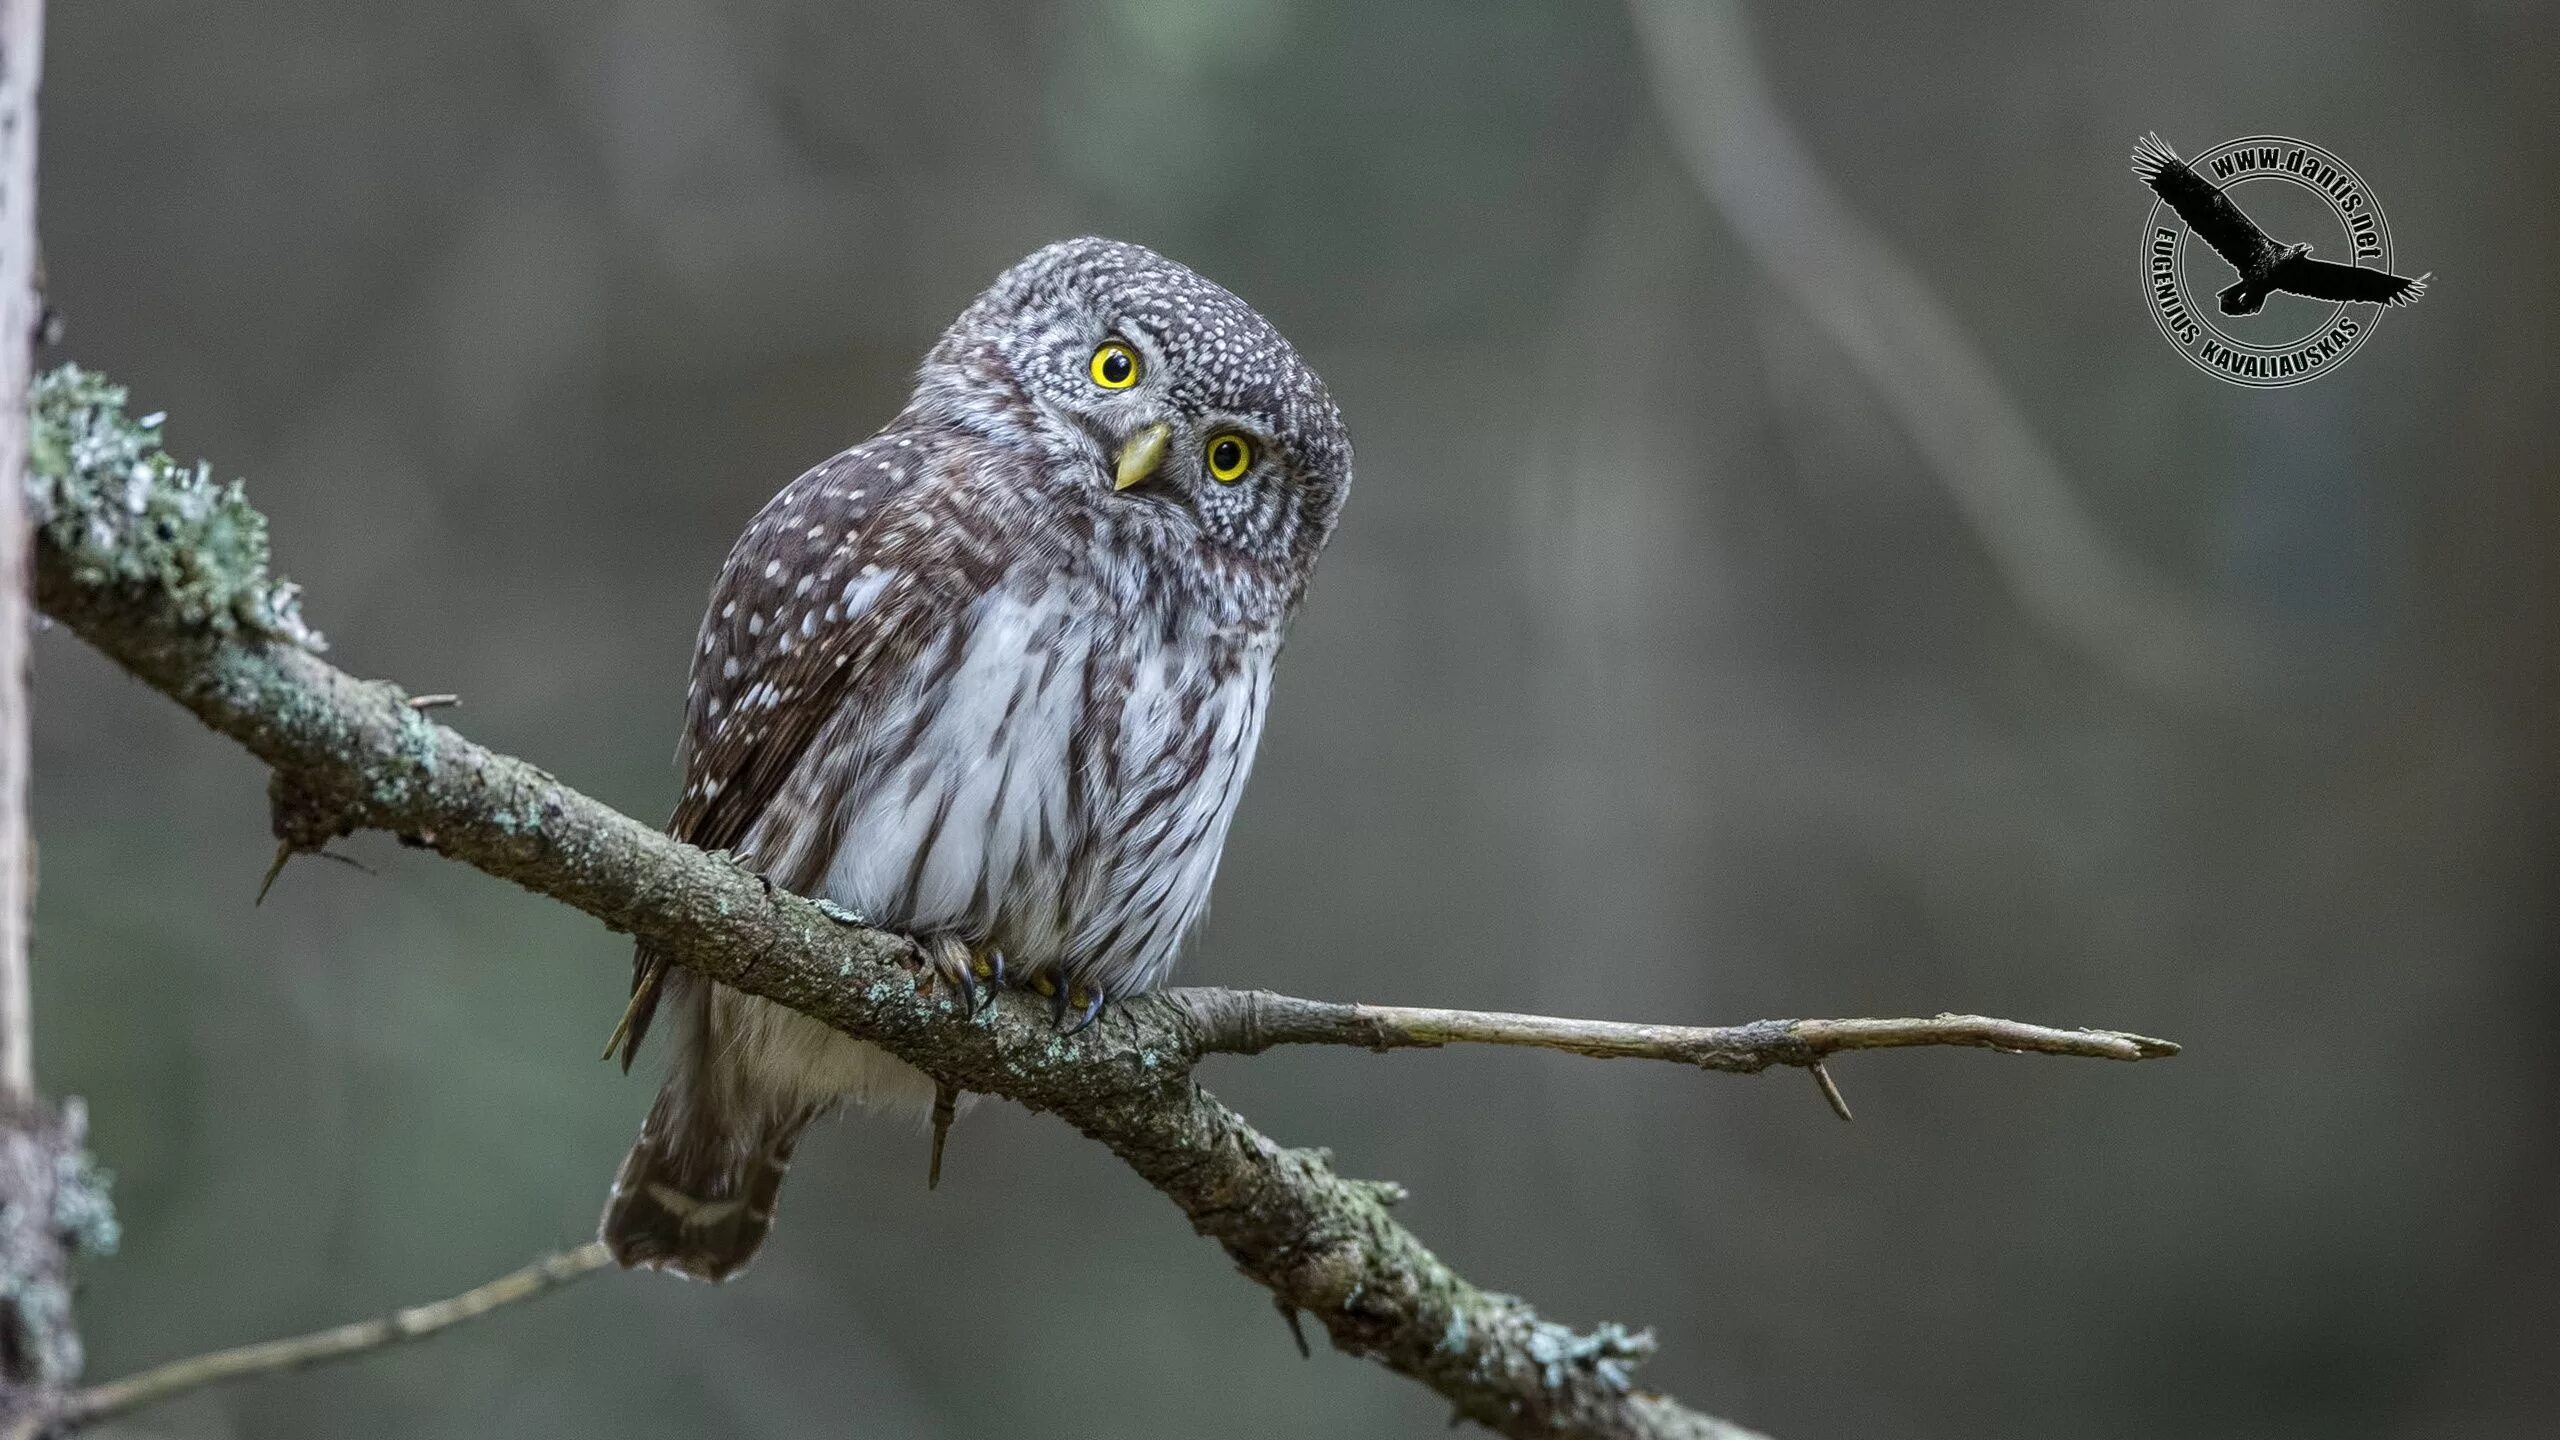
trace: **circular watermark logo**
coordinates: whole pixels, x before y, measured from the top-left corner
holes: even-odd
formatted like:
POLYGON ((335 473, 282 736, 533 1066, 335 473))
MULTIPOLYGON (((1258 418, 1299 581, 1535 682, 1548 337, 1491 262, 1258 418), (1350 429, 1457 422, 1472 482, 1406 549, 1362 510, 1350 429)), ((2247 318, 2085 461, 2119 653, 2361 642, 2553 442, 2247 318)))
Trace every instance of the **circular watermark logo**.
POLYGON ((2301 384, 2337 368, 2370 338, 2384 309, 2418 300, 2429 278, 2394 274, 2390 225, 2370 188, 2349 166, 2322 147, 2284 136, 2252 136, 2225 142, 2186 160, 2155 134, 2136 144, 2133 170, 2156 195, 2143 227, 2140 257, 2144 300, 2162 334, 2194 365, 2228 382, 2259 389, 2301 384))

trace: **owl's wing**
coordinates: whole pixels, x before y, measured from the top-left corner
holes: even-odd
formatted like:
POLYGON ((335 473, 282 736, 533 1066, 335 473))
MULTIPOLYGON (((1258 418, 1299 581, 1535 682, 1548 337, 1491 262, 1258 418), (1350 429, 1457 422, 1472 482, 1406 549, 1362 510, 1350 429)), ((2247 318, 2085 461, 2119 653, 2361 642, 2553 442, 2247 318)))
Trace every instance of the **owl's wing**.
MULTIPOLYGON (((994 459, 973 443, 945 433, 906 434, 892 429, 817 466, 777 494, 740 536, 715 585, 694 654, 685 730, 677 752, 685 784, 668 832, 706 850, 734 850, 746 840, 827 720, 895 682, 928 647, 954 644, 967 605, 1000 576, 1004 559, 960 513, 994 459)), ((654 1013, 666 958, 644 942, 636 954, 633 995, 607 1053, 618 1047, 627 1070, 654 1013)), ((776 876, 786 886, 804 887, 814 876, 776 876)))

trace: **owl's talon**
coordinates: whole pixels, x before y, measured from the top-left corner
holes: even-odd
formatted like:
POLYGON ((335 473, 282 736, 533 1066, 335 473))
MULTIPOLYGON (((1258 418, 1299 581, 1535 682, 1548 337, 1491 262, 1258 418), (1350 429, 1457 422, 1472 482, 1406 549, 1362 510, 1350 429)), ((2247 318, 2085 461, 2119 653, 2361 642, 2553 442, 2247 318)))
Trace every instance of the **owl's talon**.
POLYGON ((1063 1035, 1071 1037, 1090 1027, 1097 1020, 1109 997, 1100 989, 1096 988, 1089 993, 1089 997, 1085 1002, 1080 1016, 1074 1024, 1063 1031, 1063 1035))
MULTIPOLYGON (((1050 982, 1045 988, 1050 1002, 1049 1006, 1053 1030, 1061 1029, 1064 1024, 1069 1002, 1068 987, 1050 982)), ((1035 988, 1039 987, 1040 982, 1035 982, 1035 988)))
POLYGON ((979 1005, 979 993, 972 975, 973 957, 966 942, 955 936, 945 934, 922 938, 917 944, 927 972, 937 987, 948 986, 956 988, 963 1002, 963 1016, 974 1015, 979 1005))
MULTIPOLYGON (((1002 951, 991 949, 973 954, 969 970, 976 980, 985 982, 984 1005, 992 1006, 1006 984, 1006 964, 1002 951)), ((974 1017, 981 1007, 973 994, 969 1013, 974 1017)))

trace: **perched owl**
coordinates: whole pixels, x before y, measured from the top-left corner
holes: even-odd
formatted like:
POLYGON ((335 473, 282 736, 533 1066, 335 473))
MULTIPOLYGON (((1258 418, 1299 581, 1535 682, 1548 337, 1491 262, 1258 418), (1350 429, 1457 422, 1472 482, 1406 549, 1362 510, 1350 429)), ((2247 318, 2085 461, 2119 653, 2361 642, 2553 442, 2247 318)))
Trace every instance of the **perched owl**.
MULTIPOLYGON (((1043 248, 1005 273, 955 321, 924 360, 911 401, 881 433, 807 472, 769 501, 736 543, 715 586, 692 663, 675 837, 733 853, 777 883, 917 938, 950 984, 1026 983, 1054 996, 1067 1024, 1162 981, 1201 914, 1262 727, 1275 658, 1352 483, 1352 451, 1327 389, 1268 320, 1222 287, 1140 246, 1089 238, 1043 248)), ((921 1116, 937 1097, 932 1080, 881 1050, 779 1007, 670 967, 642 946, 622 1049, 626 1066, 658 1008, 675 1031, 671 1073, 616 1180, 601 1232, 619 1262, 719 1281, 745 1267, 767 1235, 781 1178, 803 1128, 841 1101, 921 1116)))

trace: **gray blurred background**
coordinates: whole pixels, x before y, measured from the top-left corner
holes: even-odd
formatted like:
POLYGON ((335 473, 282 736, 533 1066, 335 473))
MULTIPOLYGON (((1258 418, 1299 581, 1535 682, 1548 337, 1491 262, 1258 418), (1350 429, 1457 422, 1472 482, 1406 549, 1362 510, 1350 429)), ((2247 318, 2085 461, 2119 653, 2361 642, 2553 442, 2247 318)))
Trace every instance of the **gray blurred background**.
MULTIPOLYGON (((1687 1021, 1974 1010, 2174 1036, 2186 1055, 2142 1069, 1951 1051, 1857 1057, 1836 1067, 1860 1119, 1841 1126, 1799 1074, 1748 1080, 1528 1053, 1295 1053, 1212 1065, 1206 1079, 1277 1136, 1411 1186, 1410 1223, 1464 1272, 1568 1319, 1658 1326, 1650 1383, 1793 1440, 1855 1436, 2469 1437, 2544 1434, 2560 1398, 2560 1086, 2551 886, 2560 729, 2553 445, 2560 27, 2544 4, 1718 6, 1122 0, 1092 6, 86 0, 51 7, 41 227, 67 345, 172 415, 171 448, 247 478, 342 665, 467 698, 455 723, 641 816, 664 814, 689 637, 728 541, 775 487, 885 420, 934 333, 1001 267, 1046 240, 1096 230, 1166 249, 1258 303, 1331 381, 1360 448, 1359 487, 1285 662, 1262 758, 1187 978, 1338 997, 1687 1021), (2141 308, 2131 140, 2155 126, 2188 153, 2246 132, 2297 133, 2357 165, 2387 206, 2402 268, 2438 281, 2339 372, 2297 390, 2247 392, 2182 364, 2141 308)), ((269 847, 260 769, 59 635, 40 648, 40 1061, 49 1090, 86 1095, 126 1221, 125 1253, 91 1268, 83 1308, 94 1376, 445 1294, 586 1234, 655 1082, 593 1061, 623 996, 626 947, 581 916, 372 837, 350 847, 381 874, 306 862, 250 908, 269 847)), ((1434 1397, 1364 1362, 1296 1354, 1266 1298, 1102 1150, 1000 1103, 963 1123, 937 1195, 918 1134, 849 1120, 805 1145, 773 1249, 726 1290, 614 1275, 414 1349, 199 1396, 120 1427, 170 1437, 1437 1435, 1434 1397)))

